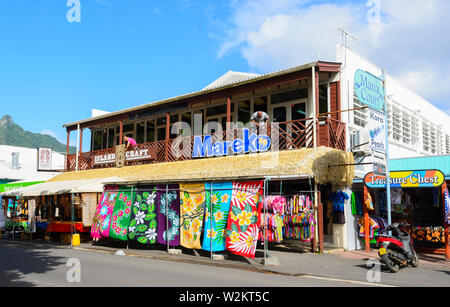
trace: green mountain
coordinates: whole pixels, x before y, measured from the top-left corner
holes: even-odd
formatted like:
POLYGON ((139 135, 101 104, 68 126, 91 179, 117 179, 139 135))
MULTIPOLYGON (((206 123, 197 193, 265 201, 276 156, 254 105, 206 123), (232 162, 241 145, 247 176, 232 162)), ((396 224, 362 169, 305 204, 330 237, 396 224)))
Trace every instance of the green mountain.
MULTIPOLYGON (((4 115, 0 120, 0 145, 6 145, 30 148, 50 148, 54 151, 62 153, 66 153, 66 145, 62 144, 55 138, 47 135, 26 131, 21 127, 14 123, 13 119, 8 115, 4 115)), ((69 152, 73 153, 77 152, 75 147, 70 147, 69 152)))

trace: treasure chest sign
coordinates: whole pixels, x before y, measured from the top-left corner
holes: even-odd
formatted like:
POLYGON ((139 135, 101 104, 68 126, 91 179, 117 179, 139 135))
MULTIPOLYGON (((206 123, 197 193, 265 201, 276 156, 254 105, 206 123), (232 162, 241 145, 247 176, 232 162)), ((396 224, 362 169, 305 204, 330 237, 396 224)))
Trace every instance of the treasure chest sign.
MULTIPOLYGON (((415 171, 402 171, 390 172, 390 184, 391 188, 437 188, 442 186, 445 181, 445 176, 441 171, 437 170, 417 170, 415 171)), ((369 188, 379 188, 377 189, 386 188, 387 181, 386 177, 375 175, 374 173, 370 173, 365 176, 364 183, 369 188)))
POLYGON ((156 148, 138 148, 138 145, 134 148, 129 150, 125 150, 125 145, 120 145, 115 148, 115 153, 109 152, 111 153, 98 154, 94 156, 94 160, 93 162, 94 166, 98 166, 110 164, 113 164, 117 167, 121 167, 125 166, 125 163, 141 162, 155 160, 157 155, 156 148))

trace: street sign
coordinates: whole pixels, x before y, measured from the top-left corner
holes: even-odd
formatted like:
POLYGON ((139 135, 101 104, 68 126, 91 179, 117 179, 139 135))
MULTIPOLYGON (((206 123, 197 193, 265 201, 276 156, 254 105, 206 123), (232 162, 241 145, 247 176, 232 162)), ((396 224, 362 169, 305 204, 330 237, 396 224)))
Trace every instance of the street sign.
POLYGON ((378 155, 374 154, 372 158, 373 158, 373 173, 377 176, 386 177, 386 160, 385 156, 381 155, 378 155))

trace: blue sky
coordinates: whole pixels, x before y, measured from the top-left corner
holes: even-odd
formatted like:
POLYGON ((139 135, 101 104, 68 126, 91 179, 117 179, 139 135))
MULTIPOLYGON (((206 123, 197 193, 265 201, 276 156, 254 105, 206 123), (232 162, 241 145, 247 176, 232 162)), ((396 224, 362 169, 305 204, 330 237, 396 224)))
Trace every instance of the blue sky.
MULTIPOLYGON (((0 95, 1 115, 8 114, 25 129, 35 132, 46 132, 65 142, 64 123, 90 117, 92 108, 113 111, 198 90, 230 70, 261 73, 305 63, 317 58, 319 51, 322 59, 334 61, 335 45, 341 37, 336 27, 344 26, 353 33, 363 34, 370 30, 366 15, 370 8, 365 1, 255 0, 226 1, 206 0, 81 0, 81 22, 68 23, 66 16, 69 9, 66 0, 0 0, 0 95), (286 31, 286 25, 293 25, 298 31, 286 31), (286 53, 294 45, 296 52, 286 53), (328 18, 327 12, 333 12, 332 18, 328 18)), ((448 8, 448 0, 431 0, 424 3, 418 0, 380 0, 382 10, 379 31, 385 31, 386 38, 375 43, 360 38, 353 47, 378 64, 385 65, 390 73, 404 81, 418 90, 420 94, 446 111, 450 110, 446 97, 450 92, 450 78, 441 76, 449 74, 450 66, 447 56, 450 44, 448 38, 441 36, 441 41, 433 43, 433 50, 418 48, 429 42, 430 33, 435 33, 444 26, 449 25, 449 21, 441 16, 441 11, 448 8), (396 55, 386 56, 386 48, 396 48, 396 55), (426 71, 428 78, 419 82, 417 76, 426 71), (411 74, 412 62, 419 63, 411 74), (440 87, 436 88, 436 80, 440 81, 440 87)))

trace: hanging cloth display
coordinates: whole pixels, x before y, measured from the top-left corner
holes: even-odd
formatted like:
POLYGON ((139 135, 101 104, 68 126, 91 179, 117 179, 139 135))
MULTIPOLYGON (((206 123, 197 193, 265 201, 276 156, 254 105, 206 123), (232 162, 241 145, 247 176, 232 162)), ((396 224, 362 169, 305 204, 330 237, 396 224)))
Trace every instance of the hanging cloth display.
POLYGON ((233 190, 227 228, 226 249, 234 254, 246 257, 253 258, 255 257, 259 228, 259 217, 262 207, 262 203, 260 199, 262 192, 263 181, 256 181, 258 182, 233 183, 233 190))
POLYGON ((134 192, 133 188, 129 187, 120 187, 118 193, 115 204, 111 220, 110 229, 110 238, 115 240, 124 241, 128 241, 128 229, 130 221, 132 207, 134 199, 134 192))
POLYGON ((201 234, 205 209, 205 184, 182 184, 180 187, 181 211, 180 226, 181 227, 180 236, 181 246, 192 249, 201 249, 201 234))
POLYGON ((131 215, 128 230, 128 237, 130 240, 134 240, 142 244, 147 245, 155 244, 157 237, 157 211, 155 202, 157 189, 156 186, 138 186, 136 192, 135 200, 131 211, 131 215))
POLYGON ((117 197, 118 191, 118 186, 109 186, 105 188, 93 219, 93 222, 91 228, 91 236, 93 239, 108 238, 109 236, 109 227, 114 206, 117 197))
POLYGON ((157 242, 160 244, 167 245, 166 237, 169 242, 168 246, 174 247, 180 245, 180 200, 179 185, 161 185, 157 187, 156 200, 158 233, 157 242), (167 217, 166 214, 166 209, 167 211, 167 217))
POLYGON ((445 181, 442 187, 442 188, 444 199, 444 220, 447 225, 450 225, 450 198, 448 189, 446 184, 445 181))
POLYGON ((231 183, 217 183, 211 184, 209 183, 205 184, 206 200, 205 223, 202 249, 215 252, 226 250, 226 230, 231 201, 231 199, 233 188, 233 184, 231 183), (212 242, 212 249, 211 246, 211 240, 212 242), (212 205, 212 211, 211 208, 211 203, 212 205))
POLYGON ((344 192, 340 191, 336 191, 330 195, 330 200, 333 201, 333 223, 336 224, 345 224, 345 201, 347 201, 350 197, 344 192))

